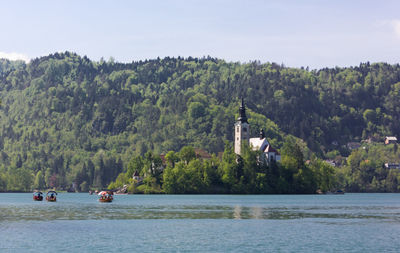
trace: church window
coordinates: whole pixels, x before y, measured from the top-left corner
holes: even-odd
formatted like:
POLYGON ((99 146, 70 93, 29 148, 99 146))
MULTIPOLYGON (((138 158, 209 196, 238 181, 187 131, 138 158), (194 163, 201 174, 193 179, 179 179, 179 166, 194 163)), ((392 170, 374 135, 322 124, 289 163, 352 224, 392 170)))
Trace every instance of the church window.
POLYGON ((243 128, 243 131, 246 132, 247 132, 247 128, 243 128))
POLYGON ((237 127, 237 132, 239 132, 239 127, 237 127))

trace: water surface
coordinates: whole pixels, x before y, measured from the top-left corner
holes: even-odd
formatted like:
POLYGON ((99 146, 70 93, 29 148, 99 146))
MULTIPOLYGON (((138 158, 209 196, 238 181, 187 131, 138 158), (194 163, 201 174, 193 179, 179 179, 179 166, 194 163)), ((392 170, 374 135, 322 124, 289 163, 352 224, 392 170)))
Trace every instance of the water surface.
POLYGON ((334 195, 117 195, 112 203, 99 203, 95 195, 84 194, 60 193, 57 202, 34 202, 31 194, 12 193, 2 193, 0 197, 0 252, 130 252, 135 251, 188 252, 263 252, 267 251, 286 252, 399 252, 400 242, 397 238, 400 233, 400 194, 356 194, 334 195))

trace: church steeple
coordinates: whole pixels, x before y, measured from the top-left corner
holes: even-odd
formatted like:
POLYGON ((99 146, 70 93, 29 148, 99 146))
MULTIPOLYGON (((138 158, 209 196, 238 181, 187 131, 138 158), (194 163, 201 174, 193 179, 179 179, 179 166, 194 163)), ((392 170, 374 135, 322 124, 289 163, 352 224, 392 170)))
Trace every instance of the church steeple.
POLYGON ((242 97, 241 102, 241 104, 239 108, 239 114, 238 121, 242 122, 243 123, 249 123, 247 122, 246 109, 244 104, 244 100, 242 97))
POLYGON ((260 129, 260 138, 261 140, 265 138, 265 133, 263 129, 260 129))
POLYGON ((249 122, 248 124, 246 113, 246 109, 244 104, 244 100, 242 97, 241 101, 241 104, 239 108, 239 116, 235 124, 235 145, 234 150, 236 154, 241 155, 241 148, 243 143, 249 144, 250 127, 249 122))

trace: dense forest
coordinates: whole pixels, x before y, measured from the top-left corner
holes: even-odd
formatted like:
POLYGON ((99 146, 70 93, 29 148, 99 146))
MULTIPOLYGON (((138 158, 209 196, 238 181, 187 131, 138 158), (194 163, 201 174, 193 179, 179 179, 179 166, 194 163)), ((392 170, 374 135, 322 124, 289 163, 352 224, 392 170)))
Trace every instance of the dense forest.
MULTIPOLYGON (((72 184, 78 190, 85 191, 89 189, 106 187, 120 176, 126 176, 136 160, 150 161, 149 154, 155 157, 172 152, 179 152, 188 147, 201 148, 214 155, 218 166, 198 165, 191 161, 178 159, 176 164, 182 171, 211 168, 215 175, 214 189, 223 184, 230 192, 242 192, 223 182, 223 164, 229 152, 226 142, 233 143, 233 124, 236 119, 240 96, 245 98, 252 135, 256 137, 260 128, 265 129, 267 138, 274 147, 284 150, 284 146, 301 147, 302 160, 310 162, 307 166, 314 179, 307 189, 321 188, 316 170, 313 164, 322 163, 322 159, 329 158, 341 161, 341 166, 334 169, 334 185, 352 191, 399 191, 397 183, 400 178, 397 170, 384 168, 385 158, 393 162, 399 162, 399 152, 396 145, 389 147, 378 145, 386 135, 400 136, 400 65, 391 65, 384 63, 363 63, 356 67, 311 70, 302 68, 290 68, 273 63, 233 63, 209 57, 197 58, 167 58, 125 63, 119 63, 112 60, 96 62, 73 53, 65 52, 34 59, 28 63, 17 61, 0 60, 0 91, 1 97, 0 120, 0 191, 29 191, 35 188, 69 189, 72 184), (372 141, 371 147, 349 150, 345 144, 349 142, 360 142, 367 139, 372 141), (217 154, 224 151, 223 159, 217 154)), ((172 175, 175 164, 166 169, 164 175, 154 177, 158 182, 146 184, 161 188, 160 192, 185 192, 163 184, 164 178, 172 175)), ((305 165, 299 162, 297 167, 292 163, 282 164, 281 173, 294 166, 293 176, 305 165)), ((295 192, 289 187, 265 189, 261 192, 295 192)), ((265 180, 270 180, 271 168, 264 168, 265 180)), ((260 192, 260 190, 244 188, 244 192, 260 192)), ((286 162, 295 156, 287 151, 286 162)), ((262 167, 248 173, 261 173, 262 167)))

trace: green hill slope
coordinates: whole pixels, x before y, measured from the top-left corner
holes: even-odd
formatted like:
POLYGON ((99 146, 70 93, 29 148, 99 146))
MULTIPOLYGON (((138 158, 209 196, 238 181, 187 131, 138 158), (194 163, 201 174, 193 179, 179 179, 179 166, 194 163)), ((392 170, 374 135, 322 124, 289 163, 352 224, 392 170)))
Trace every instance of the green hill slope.
POLYGON ((0 182, 0 188, 11 190, 28 190, 34 183, 67 188, 73 182, 85 182, 90 186, 105 186, 124 170, 133 155, 143 154, 150 150, 159 153, 180 150, 183 146, 190 145, 215 153, 224 150, 224 140, 233 141, 233 125, 237 112, 239 97, 245 98, 249 113, 252 135, 256 136, 260 128, 266 129, 266 134, 276 148, 280 148, 287 133, 305 140, 311 150, 322 156, 325 152, 337 148, 350 141, 371 137, 378 139, 386 135, 400 135, 399 93, 400 89, 400 66, 384 64, 362 64, 358 67, 315 70, 288 68, 272 63, 261 64, 257 62, 244 64, 227 62, 212 58, 167 58, 121 64, 110 61, 93 62, 86 57, 67 52, 35 59, 28 63, 0 61, 0 87, 2 103, 0 128, 1 170, 9 178, 0 182))

